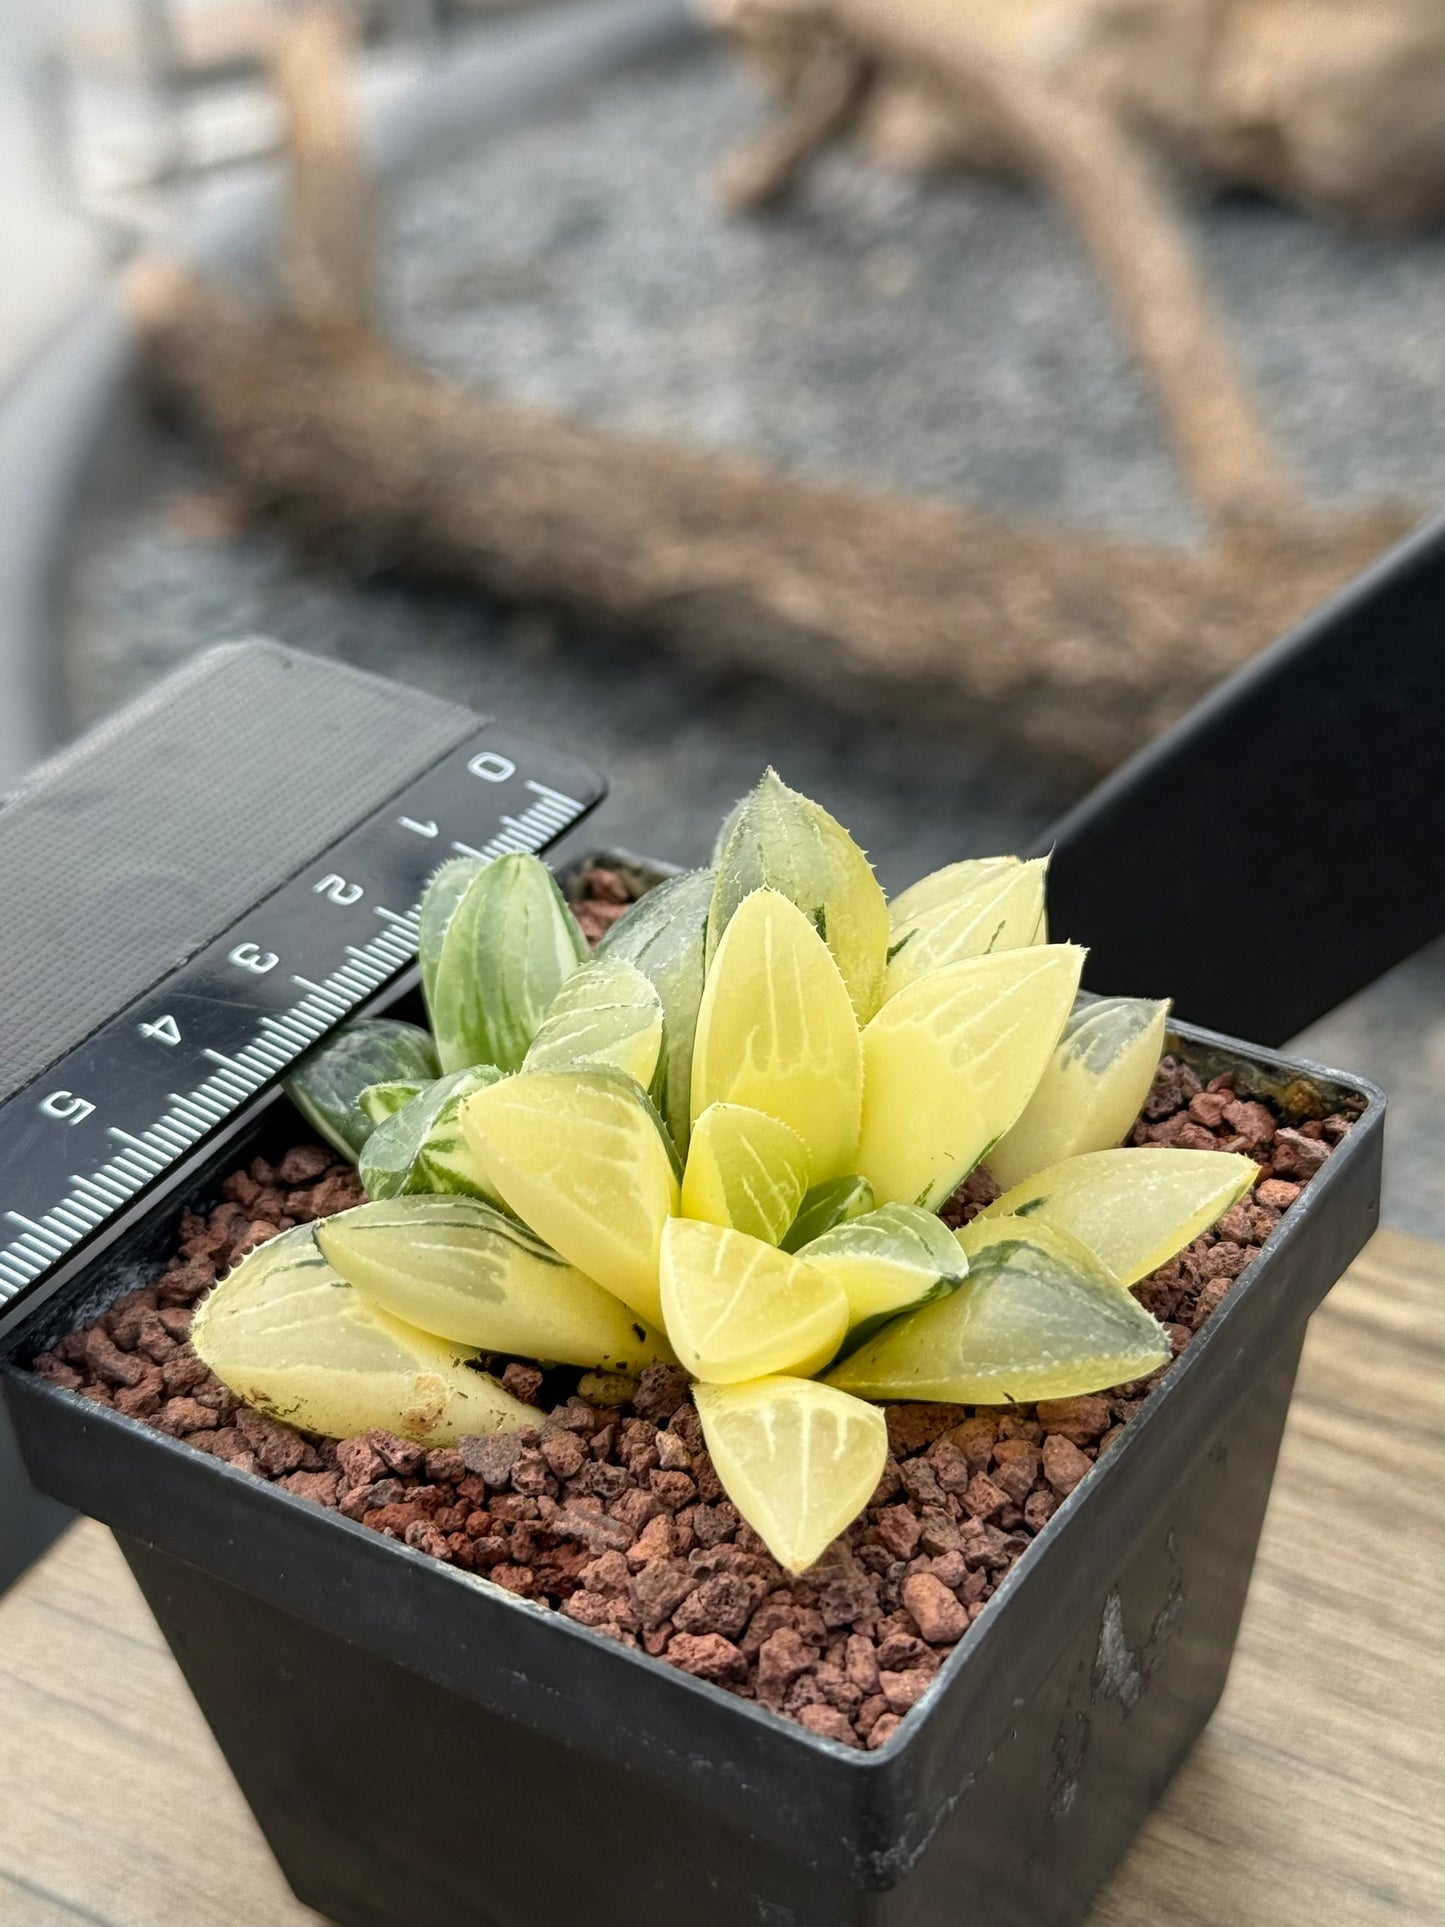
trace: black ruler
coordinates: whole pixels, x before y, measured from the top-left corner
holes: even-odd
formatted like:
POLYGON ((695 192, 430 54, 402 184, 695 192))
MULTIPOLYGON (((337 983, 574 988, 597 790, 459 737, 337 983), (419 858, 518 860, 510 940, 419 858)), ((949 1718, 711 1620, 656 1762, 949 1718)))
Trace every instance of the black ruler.
POLYGON ((371 1004, 397 994, 414 965, 419 901, 427 879, 442 861, 459 854, 490 860, 510 852, 541 852, 583 817, 606 793, 597 771, 489 724, 342 836, 205 946, 69 1050, 0 1107, 0 1325, 85 1247, 116 1226, 241 1117, 328 1031, 371 1004))

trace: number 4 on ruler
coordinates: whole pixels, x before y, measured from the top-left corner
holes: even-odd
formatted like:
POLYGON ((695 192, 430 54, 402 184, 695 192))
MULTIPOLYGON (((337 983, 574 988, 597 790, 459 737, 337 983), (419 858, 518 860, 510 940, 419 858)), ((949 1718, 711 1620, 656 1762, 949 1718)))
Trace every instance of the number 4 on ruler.
POLYGON ((177 1023, 173 1016, 166 1014, 153 1021, 140 1023, 138 1029, 143 1036, 154 1039, 171 1046, 179 1045, 181 1041, 181 1034, 177 1023))
POLYGON ((400 826, 426 838, 435 838, 439 833, 439 827, 436 821, 432 820, 419 821, 404 815, 397 819, 400 826))

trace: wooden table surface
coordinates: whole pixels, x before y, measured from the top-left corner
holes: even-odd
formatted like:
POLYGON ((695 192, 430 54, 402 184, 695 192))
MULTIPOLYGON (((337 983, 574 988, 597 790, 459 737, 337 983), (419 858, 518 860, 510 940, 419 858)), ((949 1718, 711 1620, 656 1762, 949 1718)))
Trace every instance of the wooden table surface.
MULTIPOLYGON (((1444 1917, 1442 1739, 1445 1735, 1445 1467, 1442 1463, 1442 1254, 1438 1245, 1383 1231, 1329 1299, 1312 1326, 1231 1683, 1212 1725, 1151 1819, 1095 1912, 1093 1927, 1434 1927, 1444 1917)), ((0 1604, 0 1922, 9 1927, 282 1927, 319 1919, 287 1892, 108 1535, 83 1521, 0 1604)))

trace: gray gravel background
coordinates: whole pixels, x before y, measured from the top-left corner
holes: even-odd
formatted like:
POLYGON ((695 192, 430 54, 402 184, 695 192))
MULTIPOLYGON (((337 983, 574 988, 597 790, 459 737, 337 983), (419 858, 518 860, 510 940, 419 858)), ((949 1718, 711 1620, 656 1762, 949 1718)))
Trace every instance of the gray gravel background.
MULTIPOLYGON (((404 186, 389 211, 387 318, 418 355, 444 372, 630 428, 756 450, 790 464, 1163 539, 1197 536, 1152 415, 1075 247, 1050 210, 1019 189, 979 182, 915 183, 833 156, 789 213, 756 223, 722 221, 705 193, 710 165, 761 113, 757 96, 721 56, 698 54, 600 85, 584 102, 404 186)), ((606 767, 614 788, 592 835, 692 862, 705 855, 716 818, 767 762, 834 809, 875 853, 890 888, 959 855, 1022 845, 1070 800, 1053 776, 980 742, 903 735, 820 712, 788 690, 699 673, 626 644, 452 596, 375 581, 358 590, 262 533, 227 543, 197 540, 182 508, 202 483, 188 452, 149 430, 129 453, 122 497, 96 511, 77 546, 65 665, 78 723, 98 716, 200 645, 257 630, 462 698, 606 767)), ((1445 235, 1381 242, 1326 231, 1280 209, 1236 200, 1199 213, 1194 226, 1275 426, 1323 500, 1352 502, 1391 493, 1427 509, 1445 502, 1445 408, 1436 319, 1445 309, 1445 235)), ((1386 1216, 1437 1236, 1445 1230, 1445 946, 1434 946, 1306 1036, 1311 1055, 1378 1078, 1397 1101, 1386 1216)))

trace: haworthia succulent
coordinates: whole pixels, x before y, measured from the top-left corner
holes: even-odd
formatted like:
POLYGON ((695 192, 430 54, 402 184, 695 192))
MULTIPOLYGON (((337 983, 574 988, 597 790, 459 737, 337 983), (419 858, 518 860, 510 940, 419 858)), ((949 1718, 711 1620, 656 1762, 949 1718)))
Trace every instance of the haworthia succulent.
POLYGON ((377 1084, 400 1081, 429 1082, 440 1070, 432 1038, 417 1026, 391 1019, 365 1019, 344 1025, 299 1061, 282 1085, 288 1097, 312 1126, 332 1145, 355 1162, 376 1121, 359 1102, 362 1091, 377 1084))
POLYGON ((676 1148, 685 1154, 690 1134, 691 1067, 698 1010, 703 992, 706 933, 714 879, 709 869, 671 877, 647 893, 614 924, 597 946, 597 961, 617 959, 633 964, 652 982, 661 999, 664 1013, 663 1040, 652 1087, 676 1148))
POLYGON ((889 942, 887 902, 864 852, 825 809, 789 787, 770 769, 734 812, 718 857, 707 939, 709 968, 733 915, 748 895, 769 888, 790 899, 810 920, 832 952, 849 993, 858 1023, 866 1023, 880 1002, 889 942))
POLYGON ((491 1066, 480 1066, 451 1074, 436 1081, 376 1127, 363 1150, 359 1170, 364 1189, 371 1199, 393 1198, 410 1193, 459 1193, 488 1197, 493 1195, 476 1167, 461 1130, 458 1110, 463 1099, 499 1080, 503 1074, 491 1066))
POLYGON ((510 1072, 519 1068, 543 1018, 561 986, 585 960, 588 946, 547 867, 532 855, 505 855, 480 869, 464 887, 445 925, 434 973, 430 1007, 442 1070, 452 1071, 488 1063, 510 1072))

